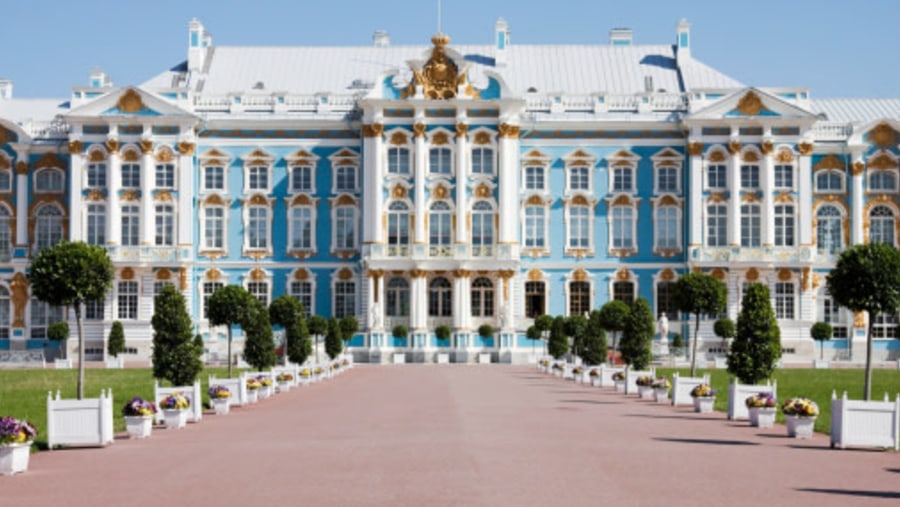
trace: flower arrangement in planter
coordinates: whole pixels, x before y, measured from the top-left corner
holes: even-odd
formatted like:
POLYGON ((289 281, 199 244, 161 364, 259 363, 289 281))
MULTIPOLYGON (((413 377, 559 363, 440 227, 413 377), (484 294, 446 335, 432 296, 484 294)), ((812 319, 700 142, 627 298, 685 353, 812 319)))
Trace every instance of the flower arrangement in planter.
POLYGON ((711 413, 713 410, 716 394, 716 390, 708 384, 703 383, 696 386, 691 390, 690 394, 693 398, 694 410, 699 413, 711 413))
POLYGON ((315 367, 313 371, 314 374, 318 376, 324 373, 324 369, 321 367, 315 367))
POLYGON ((750 396, 745 399, 745 404, 747 408, 769 408, 774 409, 777 405, 777 401, 771 392, 761 392, 750 396))
POLYGON ((786 415, 790 415, 800 417, 816 417, 819 413, 819 409, 816 403, 807 398, 793 398, 785 401, 782 405, 782 412, 786 415))
POLYGON ((246 382, 246 386, 249 392, 250 391, 258 391, 262 386, 262 384, 258 379, 254 378, 248 378, 246 382))
POLYGON ((598 369, 594 368, 589 371, 589 376, 592 378, 599 378, 600 376, 600 372, 598 369))
POLYGON ((191 401, 178 391, 167 396, 160 401, 159 406, 163 411, 165 415, 165 424, 167 429, 180 429, 185 427, 187 422, 188 410, 191 401))
POLYGON ((262 387, 270 387, 274 384, 270 376, 261 375, 257 377, 257 379, 262 387))
POLYGON ((819 408, 815 402, 807 398, 794 398, 786 400, 782 405, 781 408, 785 416, 786 427, 788 436, 798 438, 811 438, 816 417, 819 413, 819 408))
POLYGON ((691 390, 690 395, 695 398, 714 398, 717 394, 715 389, 708 384, 698 384, 691 390))
POLYGON ((152 431, 153 415, 157 413, 157 408, 153 402, 144 399, 140 397, 134 397, 123 406, 122 411, 128 433, 130 438, 140 439, 149 437, 152 431))
POLYGON ((651 387, 654 381, 653 377, 649 376, 639 376, 636 380, 635 382, 637 386, 647 387, 651 387))
POLYGON ((576 375, 581 375, 584 371, 583 367, 579 366, 577 366, 573 368, 573 374, 576 375))
POLYGON ((620 382, 620 381, 624 382, 626 380, 626 376, 624 371, 621 371, 613 373, 612 377, 611 377, 613 381, 620 382))
POLYGON ((341 362, 340 364, 345 367, 350 365, 348 364, 350 364, 348 359, 344 358, 341 362))
POLYGON ((293 375, 289 373, 283 372, 284 373, 279 373, 276 378, 277 383, 285 383, 293 381, 294 379, 293 375))
POLYGON ((549 360, 545 359, 541 359, 539 363, 540 366, 544 368, 548 368, 550 364, 549 360))
POLYGON ((769 392, 761 392, 750 396, 745 399, 745 404, 748 409, 748 414, 751 426, 766 428, 774 426, 775 410, 777 406, 777 401, 774 395, 769 392))
POLYGON ((30 422, 9 416, 0 417, 0 475, 9 475, 27 471, 32 443, 38 434, 37 429, 30 422))
POLYGON ((671 383, 667 377, 660 377, 652 380, 651 387, 654 393, 656 402, 661 403, 669 400, 669 391, 671 387, 671 383))
POLYGON ((553 369, 556 370, 563 370, 564 368, 564 364, 562 363, 554 363, 553 365, 553 369))
POLYGON ((214 409, 217 415, 224 415, 229 413, 231 392, 226 386, 220 385, 209 386, 208 393, 214 409))
POLYGON ((304 368, 299 373, 301 377, 308 378, 312 375, 312 371, 308 368, 304 368))

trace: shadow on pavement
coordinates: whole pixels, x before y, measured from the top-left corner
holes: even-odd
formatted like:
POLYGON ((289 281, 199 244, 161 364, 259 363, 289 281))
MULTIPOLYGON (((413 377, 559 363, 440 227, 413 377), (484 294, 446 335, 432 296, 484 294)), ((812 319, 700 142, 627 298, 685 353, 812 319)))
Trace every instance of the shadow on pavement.
POLYGON ((572 400, 559 400, 559 402, 564 403, 575 403, 596 404, 607 405, 618 404, 622 404, 622 402, 608 401, 586 400, 582 400, 574 399, 572 400))
POLYGON ((680 416, 676 415, 665 415, 643 414, 623 414, 627 417, 636 417, 656 419, 668 419, 691 420, 699 420, 720 421, 723 420, 719 417, 706 417, 687 415, 680 416))
POLYGON ((704 439, 675 438, 667 437, 655 437, 652 439, 659 441, 694 444, 721 445, 748 446, 753 446, 760 445, 759 443, 737 440, 704 439))
POLYGON ((886 468, 885 471, 893 473, 897 473, 900 474, 900 468, 886 468))
POLYGON ((797 491, 818 493, 842 495, 879 498, 895 498, 900 499, 900 492, 884 491, 849 490, 841 489, 819 488, 796 488, 797 491))

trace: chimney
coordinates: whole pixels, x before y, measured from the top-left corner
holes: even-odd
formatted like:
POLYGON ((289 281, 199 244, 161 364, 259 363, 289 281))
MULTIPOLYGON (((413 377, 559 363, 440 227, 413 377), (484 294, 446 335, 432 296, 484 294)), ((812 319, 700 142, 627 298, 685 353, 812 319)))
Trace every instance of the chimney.
POLYGON ((510 33, 508 23, 502 18, 498 18, 495 24, 495 39, 494 58, 496 67, 503 67, 507 65, 508 51, 510 40, 510 33))
POLYGON ((95 88, 100 88, 111 87, 112 83, 109 77, 103 70, 99 69, 95 69, 90 72, 89 78, 89 86, 95 88))
POLYGON ((12 99, 13 87, 13 82, 10 80, 0 79, 0 99, 12 99))
POLYGON ((614 28, 610 30, 610 44, 614 46, 628 46, 632 45, 633 37, 633 31, 629 28, 614 28))
POLYGON ((189 24, 189 36, 188 71, 201 71, 205 65, 208 52, 208 48, 212 45, 212 36, 205 29, 201 22, 193 18, 189 24))
POLYGON ((676 60, 678 65, 691 59, 690 40, 690 24, 686 19, 682 19, 677 25, 676 56, 676 60))
POLYGON ((388 47, 390 44, 390 40, 389 33, 385 30, 376 30, 372 36, 373 46, 376 47, 388 47))

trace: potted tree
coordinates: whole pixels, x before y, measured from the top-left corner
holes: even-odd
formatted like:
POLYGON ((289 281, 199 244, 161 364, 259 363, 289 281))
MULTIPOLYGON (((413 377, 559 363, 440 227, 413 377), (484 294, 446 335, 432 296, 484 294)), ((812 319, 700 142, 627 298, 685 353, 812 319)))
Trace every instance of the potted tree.
POLYGON ((696 359, 701 315, 717 314, 723 311, 727 298, 727 291, 725 284, 710 275, 703 273, 689 273, 679 277, 675 284, 674 299, 678 303, 678 308, 681 312, 695 314, 695 328, 694 335, 690 349, 691 359, 691 368, 690 377, 696 377, 696 359))
POLYGON ((828 322, 818 321, 810 327, 810 334, 811 338, 819 343, 820 353, 820 359, 814 361, 814 367, 819 368, 828 368, 829 362, 824 360, 824 341, 827 341, 831 339, 833 335, 833 328, 828 322))
MULTIPOLYGON (((446 325, 440 325, 435 328, 435 334, 437 341, 438 347, 450 347, 451 328, 446 325)), ((449 363, 449 352, 437 352, 437 363, 441 364, 445 364, 449 363)))
POLYGON ((107 354, 113 358, 111 361, 108 357, 105 364, 107 368, 123 368, 123 361, 117 356, 125 350, 125 339, 123 325, 119 320, 113 322, 108 338, 107 349, 107 354))
MULTIPOLYGON (((478 327, 478 334, 481 338, 483 344, 490 344, 489 347, 493 347, 493 343, 494 329, 492 325, 485 323, 478 327)), ((483 352, 479 354, 479 363, 489 364, 491 361, 491 352, 483 352)))
POLYGON ((726 365, 725 360, 729 347, 729 340, 735 337, 735 322, 726 317, 719 319, 714 323, 713 330, 718 337, 722 339, 722 348, 725 354, 717 354, 715 358, 715 363, 717 368, 724 368, 726 365))
POLYGON ((600 324, 605 330, 609 331, 612 337, 611 355, 610 364, 614 366, 617 362, 618 352, 617 333, 624 331, 625 321, 629 312, 629 305, 623 301, 617 300, 610 300, 600 308, 598 317, 600 324))
MULTIPOLYGON (((394 341, 394 346, 405 347, 409 331, 406 325, 399 324, 392 329, 392 333, 394 341)), ((405 363, 405 352, 395 352, 393 355, 393 363, 398 364, 405 363)))
POLYGON ((65 321, 58 321, 49 325, 47 331, 47 337, 51 340, 59 343, 59 346, 61 358, 55 360, 55 366, 57 369, 66 368, 71 368, 72 366, 71 362, 67 357, 66 351, 67 347, 67 343, 70 333, 70 329, 68 325, 65 321))

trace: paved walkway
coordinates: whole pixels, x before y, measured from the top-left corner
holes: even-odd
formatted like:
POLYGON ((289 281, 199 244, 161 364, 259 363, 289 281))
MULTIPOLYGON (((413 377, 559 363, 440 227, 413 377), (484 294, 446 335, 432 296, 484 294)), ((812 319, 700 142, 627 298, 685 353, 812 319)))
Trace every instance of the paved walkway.
POLYGON ((0 479, 0 506, 91 505, 216 506, 341 505, 490 506, 703 505, 829 505, 900 505, 900 453, 829 449, 826 435, 805 442, 785 438, 783 426, 762 430, 726 420, 723 414, 696 415, 687 407, 675 408, 549 377, 530 367, 438 365, 358 366, 334 381, 294 390, 224 416, 211 415, 179 432, 156 428, 151 438, 141 441, 122 439, 107 448, 52 451, 33 455, 28 473, 0 479))

